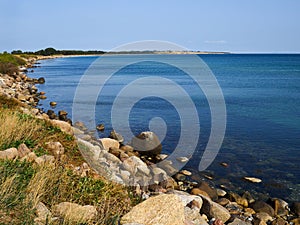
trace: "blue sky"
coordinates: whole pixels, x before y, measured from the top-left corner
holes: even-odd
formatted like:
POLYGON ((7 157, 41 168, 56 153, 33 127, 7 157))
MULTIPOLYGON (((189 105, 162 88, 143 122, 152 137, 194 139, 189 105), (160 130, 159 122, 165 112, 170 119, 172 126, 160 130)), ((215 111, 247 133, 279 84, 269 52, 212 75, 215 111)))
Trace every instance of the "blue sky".
POLYGON ((160 40, 173 42, 192 50, 243 52, 300 52, 300 0, 165 0, 112 0, 108 1, 100 0, 53 0, 49 1, 33 0, 0 0, 0 51, 10 51, 15 49, 28 50, 37 50, 51 46, 58 49, 88 49, 109 50, 119 45, 134 41, 151 40, 160 40))

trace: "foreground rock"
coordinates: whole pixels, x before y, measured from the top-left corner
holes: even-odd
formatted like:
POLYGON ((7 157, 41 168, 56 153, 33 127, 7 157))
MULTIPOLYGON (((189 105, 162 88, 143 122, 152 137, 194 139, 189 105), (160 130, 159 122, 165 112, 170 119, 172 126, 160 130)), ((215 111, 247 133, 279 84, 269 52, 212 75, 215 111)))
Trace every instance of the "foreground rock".
POLYGON ((163 194, 155 197, 152 197, 139 204, 133 208, 130 212, 123 216, 121 220, 121 224, 133 224, 154 225, 185 225, 184 205, 178 196, 171 194, 165 195, 167 194, 163 194))
POLYGON ((61 217, 68 221, 69 222, 84 223, 91 222, 95 219, 97 215, 97 211, 95 207, 90 205, 83 206, 73 203, 67 202, 63 202, 59 204, 54 206, 52 211, 55 217, 56 216, 61 217))
POLYGON ((0 159, 10 159, 10 160, 15 158, 18 157, 18 150, 15 148, 10 148, 3 151, 0 151, 0 159))

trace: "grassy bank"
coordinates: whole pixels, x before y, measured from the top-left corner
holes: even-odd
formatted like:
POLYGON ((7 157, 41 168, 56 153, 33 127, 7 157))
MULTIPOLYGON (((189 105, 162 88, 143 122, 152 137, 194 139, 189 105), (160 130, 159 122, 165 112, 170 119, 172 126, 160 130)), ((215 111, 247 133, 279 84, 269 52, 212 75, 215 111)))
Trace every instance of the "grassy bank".
POLYGON ((11 74, 18 73, 18 66, 21 66, 26 64, 26 61, 20 57, 18 56, 6 53, 0 53, 0 73, 7 74, 11 74))
MULTIPOLYGON (((85 177, 80 176, 74 172, 74 167, 80 165, 84 162, 77 147, 74 137, 63 132, 58 128, 51 125, 48 121, 36 118, 30 115, 22 113, 20 109, 21 104, 17 101, 0 96, 0 151, 12 147, 18 147, 21 143, 25 143, 37 156, 45 154, 52 154, 46 148, 45 143, 51 141, 59 141, 65 148, 65 157, 64 161, 58 161, 54 164, 47 164, 42 166, 25 161, 17 160, 0 160, 0 224, 34 224, 34 218, 36 218, 36 207, 39 202, 43 202, 51 211, 53 206, 62 202, 70 202, 82 205, 91 205, 95 206, 98 212, 97 217, 93 224, 117 224, 118 219, 132 208, 133 198, 130 198, 129 190, 122 186, 118 185, 106 180, 93 172, 88 173, 85 177)), ((62 220, 53 221, 46 224, 82 224, 79 220, 74 221, 75 215, 70 214, 62 220)))

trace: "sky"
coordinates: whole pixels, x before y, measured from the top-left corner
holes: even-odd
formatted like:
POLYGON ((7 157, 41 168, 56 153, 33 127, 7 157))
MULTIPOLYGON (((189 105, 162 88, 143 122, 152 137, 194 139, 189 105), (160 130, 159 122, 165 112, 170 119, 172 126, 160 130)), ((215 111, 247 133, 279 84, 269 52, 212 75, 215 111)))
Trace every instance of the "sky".
POLYGON ((300 0, 294 0, 165 0, 88 0, 84 1, 80 0, 0 0, 0 52, 19 49, 25 51, 34 51, 50 47, 58 49, 80 49, 85 50, 92 49, 108 51, 120 45, 136 41, 151 40, 169 41, 184 47, 189 50, 212 51, 220 51, 252 53, 300 53, 300 0))

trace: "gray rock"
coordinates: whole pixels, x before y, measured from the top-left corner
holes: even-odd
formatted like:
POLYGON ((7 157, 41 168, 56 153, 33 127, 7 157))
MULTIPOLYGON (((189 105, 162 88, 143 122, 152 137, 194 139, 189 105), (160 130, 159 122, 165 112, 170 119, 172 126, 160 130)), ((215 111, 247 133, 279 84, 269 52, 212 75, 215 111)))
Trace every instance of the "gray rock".
POLYGON ((49 163, 54 163, 55 161, 55 160, 54 156, 46 155, 42 155, 44 156, 37 157, 35 160, 35 162, 39 165, 41 165, 49 163))
POLYGON ((159 139, 156 134, 150 131, 144 131, 146 132, 142 132, 131 140, 131 146, 141 154, 151 156, 160 154, 162 150, 162 146, 159 139))
POLYGON ((108 150, 112 147, 118 148, 118 150, 120 146, 119 142, 113 139, 109 138, 102 138, 100 139, 99 139, 102 144, 104 148, 104 149, 108 150))
POLYGON ((60 158, 64 153, 64 149, 63 145, 59 142, 48 142, 44 144, 46 145, 45 146, 51 153, 52 151, 52 153, 56 158, 60 158))
POLYGON ((39 202, 36 207, 36 210, 37 218, 34 219, 35 222, 38 223, 46 224, 47 219, 49 222, 52 216, 52 214, 48 208, 41 202, 39 202))
POLYGON ((236 218, 232 221, 234 222, 228 223, 228 225, 251 225, 251 223, 250 222, 246 222, 238 218, 236 218))
POLYGON ((263 212, 269 214, 267 215, 273 216, 275 215, 274 210, 270 205, 262 201, 257 201, 255 202, 251 205, 249 206, 252 208, 258 213, 259 213, 263 212))

